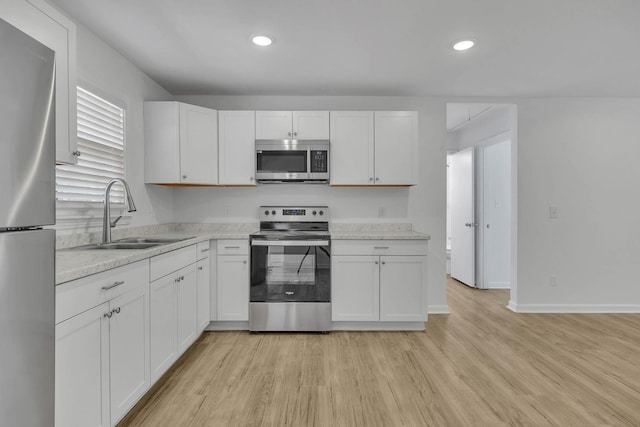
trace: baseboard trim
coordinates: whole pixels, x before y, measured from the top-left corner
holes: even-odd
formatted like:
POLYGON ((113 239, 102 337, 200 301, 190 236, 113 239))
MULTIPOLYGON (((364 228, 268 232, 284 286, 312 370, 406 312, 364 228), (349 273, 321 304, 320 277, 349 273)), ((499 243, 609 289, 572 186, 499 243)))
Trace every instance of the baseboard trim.
POLYGON ((425 330, 425 322, 385 322, 365 321, 361 322, 355 321, 332 321, 332 330, 337 331, 364 331, 368 330, 375 331, 385 330, 394 331, 404 330, 415 331, 420 331, 425 330))
POLYGON ((249 330, 249 321, 212 321, 206 329, 210 331, 220 331, 241 330, 249 330))
POLYGON ((612 304, 516 304, 511 300, 507 306, 512 311, 518 313, 573 313, 577 314, 581 313, 588 314, 636 314, 640 313, 640 305, 612 304))
POLYGON ((486 290, 487 289, 509 289, 511 288, 510 283, 511 282, 488 282, 486 290))
POLYGON ((450 311, 448 305, 429 305, 428 308, 428 314, 450 314, 450 311))

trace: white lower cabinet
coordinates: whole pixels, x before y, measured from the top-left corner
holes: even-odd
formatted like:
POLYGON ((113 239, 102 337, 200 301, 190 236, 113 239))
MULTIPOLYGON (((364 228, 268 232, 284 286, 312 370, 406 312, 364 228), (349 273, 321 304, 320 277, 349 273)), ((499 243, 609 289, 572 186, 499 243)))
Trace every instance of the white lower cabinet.
POLYGON ((177 318, 177 314, 175 276, 170 276, 152 282, 150 291, 151 313, 151 349, 150 356, 151 374, 152 382, 155 382, 173 363, 177 358, 177 327, 178 323, 177 318))
POLYGON ((248 240, 219 240, 217 243, 217 264, 216 268, 217 288, 217 320, 222 321, 249 321, 249 269, 248 240))
POLYGON ((197 338, 199 336, 197 312, 197 282, 195 265, 182 270, 177 285, 177 300, 178 326, 177 330, 178 352, 180 354, 184 353, 197 338))
POLYGON ((370 322, 424 322, 426 310, 423 304, 423 292, 426 292, 426 244, 407 243, 391 244, 385 242, 367 243, 356 241, 334 241, 332 249, 332 321, 370 322), (417 255, 404 255, 412 252, 417 255))
POLYGON ((148 260, 60 285, 56 289, 56 309, 57 313, 56 336, 56 426, 111 426, 116 424, 150 387, 149 356, 149 311, 148 260))

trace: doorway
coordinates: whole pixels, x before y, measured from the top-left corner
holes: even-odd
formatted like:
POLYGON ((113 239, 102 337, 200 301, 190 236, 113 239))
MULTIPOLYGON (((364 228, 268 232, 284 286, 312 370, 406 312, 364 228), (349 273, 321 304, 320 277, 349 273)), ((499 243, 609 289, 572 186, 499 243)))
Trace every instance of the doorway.
POLYGON ((447 175, 447 249, 448 259, 447 272, 455 279, 471 287, 482 289, 510 289, 512 293, 512 302, 515 297, 517 216, 516 179, 517 108, 513 104, 491 104, 463 103, 457 104, 447 104, 447 134, 448 138, 447 175))

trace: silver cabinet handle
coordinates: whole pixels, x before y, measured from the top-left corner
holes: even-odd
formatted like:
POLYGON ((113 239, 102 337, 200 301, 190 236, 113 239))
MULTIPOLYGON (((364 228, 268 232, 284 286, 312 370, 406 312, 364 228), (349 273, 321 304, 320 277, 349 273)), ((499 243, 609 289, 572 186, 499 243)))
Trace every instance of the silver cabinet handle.
POLYGON ((121 308, 119 307, 117 308, 112 310, 112 314, 113 313, 119 314, 121 310, 121 308))
POLYGON ((292 133, 290 132, 288 132, 288 136, 292 136, 292 133))
POLYGON ((225 249, 240 249, 240 246, 225 246, 225 249))
POLYGON ((106 313, 104 313, 103 317, 110 318, 112 317, 113 313, 111 310, 110 312, 106 313))
POLYGON ((465 223, 465 226, 468 227, 475 227, 479 224, 475 223, 465 223))
POLYGON ((374 249, 389 249, 389 246, 375 246, 374 249))
POLYGON ((378 177, 376 177, 375 180, 378 181, 381 179, 378 177))
POLYGON ((111 285, 102 287, 101 289, 104 291, 109 290, 116 287, 121 285, 125 283, 125 281, 116 281, 111 285))
POLYGON ((243 260, 243 264, 247 264, 247 261, 245 260, 243 260))
POLYGON ((72 155, 76 157, 80 157, 81 156, 81 152, 78 150, 75 151, 74 152, 73 150, 72 155))
POLYGON ((379 265, 377 264, 380 262, 376 261, 374 263, 375 265, 379 265))
POLYGON ((187 175, 182 175, 182 178, 185 179, 187 178, 187 175))
POLYGON ((200 265, 197 269, 201 271, 203 270, 203 267, 201 266, 200 265))
POLYGON ((293 135, 296 136, 297 136, 297 132, 293 132, 293 135))
POLYGON ((205 253, 203 252, 207 252, 211 249, 207 248, 204 248, 206 249, 202 249, 201 252, 205 253))
POLYGON ((371 183, 373 181, 373 177, 370 177, 369 180, 371 183))
POLYGON ((250 177, 249 179, 252 183, 254 181, 254 177, 250 177))
POLYGON ((387 263, 384 261, 382 261, 381 264, 384 265, 387 263))

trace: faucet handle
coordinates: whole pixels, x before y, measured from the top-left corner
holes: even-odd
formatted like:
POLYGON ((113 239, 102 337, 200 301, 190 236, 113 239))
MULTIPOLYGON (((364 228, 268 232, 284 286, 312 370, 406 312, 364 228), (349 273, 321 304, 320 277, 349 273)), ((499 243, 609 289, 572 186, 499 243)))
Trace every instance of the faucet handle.
POLYGON ((110 223, 110 225, 112 228, 116 226, 117 222, 122 218, 121 214, 120 216, 118 216, 115 220, 110 223))

